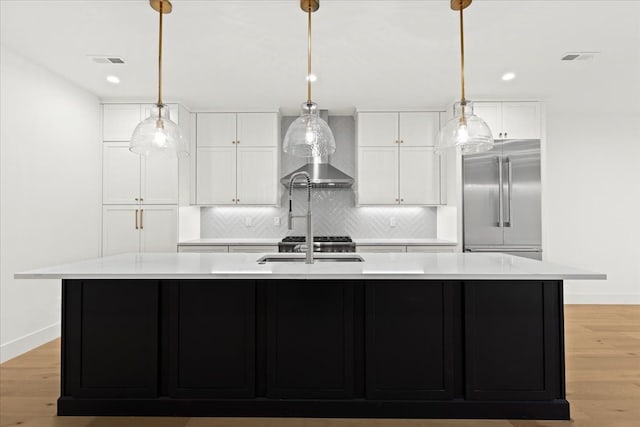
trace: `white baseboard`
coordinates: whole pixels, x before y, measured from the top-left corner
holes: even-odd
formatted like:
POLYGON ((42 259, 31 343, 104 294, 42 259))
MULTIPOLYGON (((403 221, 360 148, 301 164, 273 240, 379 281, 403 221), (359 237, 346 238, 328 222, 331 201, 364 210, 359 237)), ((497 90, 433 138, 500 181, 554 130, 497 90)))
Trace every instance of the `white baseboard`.
POLYGON ((636 305, 640 304, 640 294, 616 294, 594 293, 573 293, 565 292, 564 297, 564 304, 623 304, 636 305))
POLYGON ((61 326, 60 322, 56 322, 56 323, 21 337, 0 345, 0 363, 7 361, 31 350, 39 346, 59 337, 61 333, 61 326))

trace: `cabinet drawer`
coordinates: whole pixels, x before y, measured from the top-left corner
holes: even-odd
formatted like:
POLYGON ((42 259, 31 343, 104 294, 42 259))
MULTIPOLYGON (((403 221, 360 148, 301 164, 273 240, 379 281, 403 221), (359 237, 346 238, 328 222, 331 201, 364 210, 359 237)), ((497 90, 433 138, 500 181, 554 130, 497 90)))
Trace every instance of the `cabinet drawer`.
POLYGON ((224 245, 215 245, 209 246, 199 245, 195 246, 178 246, 178 252, 185 253, 228 253, 228 246, 224 245))
POLYGON ((433 246, 424 245, 420 246, 407 246, 406 251, 410 253, 442 253, 444 252, 451 253, 455 252, 455 246, 433 246))
POLYGON ((406 252, 406 247, 404 246, 372 245, 357 245, 356 252, 365 253, 395 253, 406 252))
POLYGON ((229 253, 270 253, 278 252, 278 246, 274 245, 238 245, 234 246, 229 246, 229 253))

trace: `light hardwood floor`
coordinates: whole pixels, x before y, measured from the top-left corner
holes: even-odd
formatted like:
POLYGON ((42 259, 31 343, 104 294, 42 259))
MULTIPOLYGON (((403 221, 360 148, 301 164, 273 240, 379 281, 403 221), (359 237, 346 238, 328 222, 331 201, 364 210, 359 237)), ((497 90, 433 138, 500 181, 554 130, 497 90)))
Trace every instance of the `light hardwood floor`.
POLYGON ((0 426, 43 427, 366 427, 488 427, 497 426, 532 427, 554 426, 615 427, 640 427, 640 306, 588 305, 568 305, 565 313, 567 397, 571 404, 572 421, 468 420, 409 420, 250 418, 179 418, 75 417, 55 417, 55 403, 59 393, 60 373, 60 341, 56 340, 19 357, 0 365, 0 426))

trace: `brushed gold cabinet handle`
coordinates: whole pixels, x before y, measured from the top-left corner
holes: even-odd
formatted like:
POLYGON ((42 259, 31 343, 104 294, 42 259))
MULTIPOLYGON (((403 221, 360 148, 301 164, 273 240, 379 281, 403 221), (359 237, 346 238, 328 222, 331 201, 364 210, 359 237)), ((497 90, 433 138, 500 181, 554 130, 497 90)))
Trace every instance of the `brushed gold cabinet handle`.
POLYGON ((236 142, 237 141, 232 141, 232 144, 235 144, 236 142))
POLYGON ((405 200, 402 198, 401 197, 400 202, 403 202, 405 200))
POLYGON ((504 133, 504 137, 506 140, 507 136, 507 132, 504 133))
POLYGON ((240 202, 240 199, 236 199, 236 203, 240 202))
POLYGON ((139 201, 139 198, 136 198, 133 200, 138 201, 139 201))
POLYGON ((397 198, 394 200, 397 202, 399 202, 399 199, 397 198))
POLYGON ((142 208, 140 211, 140 228, 142 231, 143 227, 143 214, 144 210, 142 208))
POLYGON ((400 142, 397 140, 396 140, 393 142, 397 144, 400 142))
POLYGON ((240 143, 239 139, 237 142, 236 140, 236 144, 240 144, 240 143))
POLYGON ((400 140, 400 144, 404 143, 404 141, 402 140, 400 140))
POLYGON ((136 209, 135 212, 135 229, 137 230, 139 229, 138 222, 138 209, 136 209))
POLYGON ((232 199, 232 202, 235 202, 236 200, 237 199, 232 199))

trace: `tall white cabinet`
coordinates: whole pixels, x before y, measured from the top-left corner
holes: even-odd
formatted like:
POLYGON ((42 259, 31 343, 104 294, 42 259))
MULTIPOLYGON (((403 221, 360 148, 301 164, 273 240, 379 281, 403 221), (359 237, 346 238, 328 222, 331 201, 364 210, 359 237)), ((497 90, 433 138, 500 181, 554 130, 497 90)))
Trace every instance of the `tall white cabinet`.
POLYGON ((197 113, 196 203, 200 205, 278 205, 278 182, 279 160, 278 146, 279 132, 279 114, 275 112, 247 112, 243 113, 197 113))
MULTIPOLYGON (((129 151, 129 140, 137 124, 149 114, 151 106, 146 104, 104 104, 103 109, 103 207, 102 252, 103 256, 127 252, 172 252, 176 250, 178 222, 177 215, 179 177, 178 158, 173 156, 141 156, 129 151)), ((182 128, 188 125, 189 114, 187 110, 177 105, 170 105, 170 118, 182 128)), ((188 131, 182 134, 190 135, 188 131)))
POLYGON ((439 112, 417 111, 405 112, 357 112, 358 174, 358 205, 439 205, 445 203, 442 190, 443 182, 443 162, 435 150, 436 140, 439 129, 439 112))

